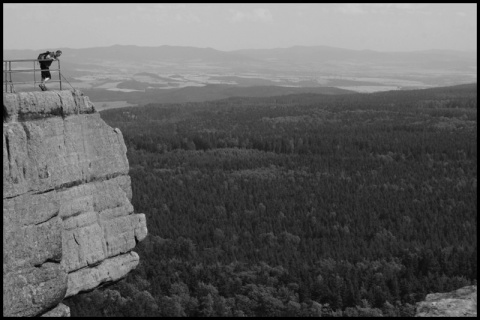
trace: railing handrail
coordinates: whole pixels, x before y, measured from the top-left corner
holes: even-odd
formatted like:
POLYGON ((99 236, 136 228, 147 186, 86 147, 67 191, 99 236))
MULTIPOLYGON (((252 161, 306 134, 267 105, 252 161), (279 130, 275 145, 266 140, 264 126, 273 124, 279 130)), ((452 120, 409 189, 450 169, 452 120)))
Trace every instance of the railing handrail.
POLYGON ((14 59, 12 60, 3 60, 3 62, 20 62, 43 61, 58 61, 58 59, 52 60, 54 59, 14 59))
POLYGON ((37 83, 42 82, 36 80, 36 71, 58 71, 59 76, 59 80, 55 80, 51 79, 51 82, 59 82, 60 86, 60 90, 62 90, 61 70, 60 65, 60 60, 58 59, 52 60, 54 59, 16 59, 12 60, 3 60, 3 71, 4 75, 3 80, 4 84, 5 92, 8 92, 8 88, 10 85, 10 92, 14 92, 14 84, 24 84, 33 83, 34 88, 37 83), (12 81, 12 74, 16 73, 29 72, 33 72, 33 82, 16 82, 12 81), (42 69, 39 67, 37 68, 36 62, 42 62, 45 61, 57 61, 58 65, 58 69, 42 69), (12 69, 12 62, 33 62, 33 69, 12 69))
POLYGON ((4 70, 5 73, 19 73, 24 72, 41 71, 58 71, 61 69, 52 69, 48 68, 50 69, 24 69, 16 70, 18 69, 12 70, 4 70))

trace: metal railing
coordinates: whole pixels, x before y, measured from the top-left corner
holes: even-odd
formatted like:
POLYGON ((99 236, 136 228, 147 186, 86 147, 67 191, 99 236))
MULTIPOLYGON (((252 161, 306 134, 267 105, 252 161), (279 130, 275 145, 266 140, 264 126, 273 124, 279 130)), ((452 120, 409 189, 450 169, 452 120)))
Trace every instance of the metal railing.
POLYGON ((42 82, 41 77, 39 81, 37 81, 37 74, 41 75, 41 71, 48 71, 53 72, 58 71, 58 76, 59 80, 53 80, 53 75, 49 83, 54 82, 58 82, 60 86, 60 90, 62 90, 62 86, 60 64, 60 60, 55 60, 58 64, 58 69, 40 69, 38 62, 43 61, 52 61, 48 59, 43 59, 39 60, 35 59, 22 59, 20 60, 3 60, 4 63, 3 70, 4 75, 3 80, 4 88, 4 92, 15 92, 14 85, 19 84, 33 84, 33 88, 36 88, 36 84, 42 82), (22 73, 26 73, 29 72, 33 72, 33 81, 20 81, 14 82, 12 78, 12 74, 22 73), (12 69, 12 63, 29 63, 27 62, 33 63, 33 69, 12 69))

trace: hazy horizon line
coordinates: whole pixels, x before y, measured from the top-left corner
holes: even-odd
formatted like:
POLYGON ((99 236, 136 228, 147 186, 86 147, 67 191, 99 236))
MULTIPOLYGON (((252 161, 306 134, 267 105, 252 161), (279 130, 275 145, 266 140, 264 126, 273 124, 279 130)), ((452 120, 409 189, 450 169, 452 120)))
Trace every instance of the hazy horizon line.
MULTIPOLYGON (((389 51, 370 49, 352 49, 327 45, 293 45, 286 47, 258 48, 247 48, 231 50, 224 50, 218 49, 211 47, 201 47, 189 45, 171 45, 165 44, 156 46, 152 46, 131 44, 112 44, 114 45, 102 46, 97 46, 76 48, 70 47, 57 47, 57 48, 78 50, 89 49, 119 47, 132 47, 149 48, 172 47, 190 48, 203 49, 211 49, 216 51, 227 52, 232 52, 246 50, 266 50, 289 49, 298 47, 309 48, 321 47, 345 50, 352 51, 368 51, 384 53, 402 53, 421 52, 436 51, 453 52, 472 53, 476 53, 477 50, 444 49, 437 48, 400 51, 397 50, 393 51, 389 51)), ((28 50, 32 51, 45 50, 48 48, 39 48, 35 49, 25 48, 21 49, 13 48, 3 48, 3 51, 23 51, 28 50)))

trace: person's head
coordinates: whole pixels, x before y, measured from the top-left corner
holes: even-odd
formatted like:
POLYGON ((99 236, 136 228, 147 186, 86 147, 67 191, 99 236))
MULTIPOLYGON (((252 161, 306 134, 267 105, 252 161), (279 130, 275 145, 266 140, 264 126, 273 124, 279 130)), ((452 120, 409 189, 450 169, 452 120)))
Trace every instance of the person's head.
POLYGON ((61 56, 62 52, 61 50, 57 50, 55 53, 56 58, 57 57, 61 56))

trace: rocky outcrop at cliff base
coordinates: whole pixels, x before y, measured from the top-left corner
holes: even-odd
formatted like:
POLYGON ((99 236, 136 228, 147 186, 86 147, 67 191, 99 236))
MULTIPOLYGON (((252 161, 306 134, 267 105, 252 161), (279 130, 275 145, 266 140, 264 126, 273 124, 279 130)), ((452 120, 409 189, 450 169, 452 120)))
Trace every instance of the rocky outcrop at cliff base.
POLYGON ((100 117, 86 96, 80 91, 64 91, 4 93, 3 162, 3 316, 69 315, 68 307, 60 303, 64 298, 122 278, 138 265, 139 257, 132 249, 147 236, 145 215, 135 213, 131 201, 132 194, 124 141, 120 130, 109 127, 100 117))
POLYGON ((477 286, 467 286, 451 292, 443 293, 433 293, 426 296, 425 300, 417 304, 416 313, 416 317, 477 317, 477 286))

